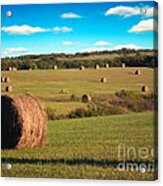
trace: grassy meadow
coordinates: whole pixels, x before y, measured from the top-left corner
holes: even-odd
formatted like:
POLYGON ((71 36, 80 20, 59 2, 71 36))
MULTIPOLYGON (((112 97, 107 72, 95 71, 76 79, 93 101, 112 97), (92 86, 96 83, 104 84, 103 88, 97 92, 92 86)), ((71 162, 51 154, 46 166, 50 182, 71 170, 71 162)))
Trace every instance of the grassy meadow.
MULTIPOLYGON (((143 162, 150 163, 154 160, 151 154, 145 159, 135 156, 132 152, 128 158, 118 157, 118 148, 119 144, 124 144, 128 147, 134 147, 138 153, 139 148, 146 147, 150 152, 154 147, 154 128, 156 124, 154 122, 154 116, 152 111, 138 113, 132 112, 127 114, 74 119, 49 120, 48 127, 48 141, 46 145, 42 147, 19 149, 21 150, 2 150, 2 176, 27 177, 73 178, 98 179, 117 179, 150 180, 154 180, 155 176, 152 171, 147 172, 143 174, 138 171, 117 171, 118 164, 122 162, 130 162, 139 163, 143 162), (13 167, 9 170, 6 169, 6 163, 11 163, 13 167)), ((141 71, 141 75, 135 75, 134 73, 137 68, 112 68, 106 69, 102 68, 98 70, 92 69, 87 69, 81 72, 77 69, 61 70, 44 70, 22 71, 11 72, 3 71, 2 76, 12 78, 10 84, 13 88, 11 95, 29 93, 38 97, 46 109, 50 108, 55 110, 56 114, 66 114, 78 108, 86 108, 87 104, 81 101, 81 96, 86 93, 94 97, 100 97, 111 96, 123 89, 129 90, 135 93, 146 94, 141 92, 141 87, 146 84, 149 88, 149 93, 153 92, 153 82, 154 76, 152 68, 139 68, 141 71), (105 76, 109 81, 101 84, 100 79, 105 76), (73 94, 76 98, 80 98, 75 101, 70 99, 73 94)), ((7 83, 2 83, 2 94, 6 94, 5 89, 7 83)))

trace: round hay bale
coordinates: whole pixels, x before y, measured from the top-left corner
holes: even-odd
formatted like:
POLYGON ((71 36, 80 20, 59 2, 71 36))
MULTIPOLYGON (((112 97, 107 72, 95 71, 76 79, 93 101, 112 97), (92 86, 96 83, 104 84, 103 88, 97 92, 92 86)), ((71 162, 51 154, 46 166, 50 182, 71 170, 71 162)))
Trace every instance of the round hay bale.
POLYGON ((83 66, 84 65, 80 66, 80 68, 78 69, 83 70, 86 68, 83 66))
POLYGON ((136 70, 135 73, 135 75, 141 75, 141 71, 140 70, 136 70))
POLYGON ((102 77, 100 81, 103 83, 106 83, 107 82, 107 78, 103 77, 102 77))
POLYGON ((32 68, 29 68, 29 71, 32 71, 32 68))
POLYGON ((12 68, 13 71, 17 71, 17 68, 15 67, 12 68))
POLYGON ((2 83, 5 82, 5 77, 1 77, 1 81, 2 83))
POLYGON ((121 67, 124 68, 126 67, 125 63, 122 63, 121 67))
POLYGON ((91 102, 92 99, 90 95, 84 94, 82 97, 82 102, 86 103, 91 102))
POLYGON ((10 65, 8 68, 8 71, 12 71, 12 67, 10 65))
POLYGON ((12 92, 12 86, 10 85, 6 87, 6 92, 12 92))
POLYGON ((98 64, 96 64, 95 67, 96 70, 100 68, 98 64))
POLYGON ((29 147, 33 147, 43 145, 46 139, 47 125, 47 117, 39 101, 34 97, 28 94, 24 94, 26 95, 21 95, 11 96, 5 95, 1 96, 2 112, 1 128, 2 132, 2 149, 20 148, 29 147))
POLYGON ((148 86, 143 86, 141 90, 143 91, 141 92, 148 92, 149 90, 148 86))
POLYGON ((11 82, 10 78, 9 77, 5 77, 5 82, 7 83, 11 82))
POLYGON ((104 68, 105 66, 105 68, 109 68, 109 64, 105 64, 104 68))
POLYGON ((57 70, 58 68, 55 64, 53 67, 53 70, 57 70))

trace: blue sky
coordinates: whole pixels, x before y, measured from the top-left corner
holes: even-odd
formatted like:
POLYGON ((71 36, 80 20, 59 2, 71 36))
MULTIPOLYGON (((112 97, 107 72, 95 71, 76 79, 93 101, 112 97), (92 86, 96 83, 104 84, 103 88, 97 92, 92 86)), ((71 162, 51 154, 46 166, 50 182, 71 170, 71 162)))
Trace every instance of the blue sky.
POLYGON ((157 10, 157 6, 153 1, 139 2, 112 2, 104 3, 60 4, 32 5, 3 5, 1 13, 2 15, 2 23, 1 27, 2 35, 2 57, 29 54, 52 53, 63 52, 70 53, 99 50, 109 49, 108 50, 118 49, 123 47, 139 49, 140 48, 153 48, 153 44, 154 36, 157 35, 157 15, 153 15, 157 10), (6 11, 9 11, 13 14, 10 16, 6 16, 6 11), (139 10, 141 9, 143 13, 139 10))

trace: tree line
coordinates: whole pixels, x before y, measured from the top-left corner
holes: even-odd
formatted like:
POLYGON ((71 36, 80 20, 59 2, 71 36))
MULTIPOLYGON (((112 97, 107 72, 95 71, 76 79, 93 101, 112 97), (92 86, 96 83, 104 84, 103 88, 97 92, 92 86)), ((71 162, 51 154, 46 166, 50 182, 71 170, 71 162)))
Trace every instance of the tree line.
POLYGON ((15 67, 18 69, 23 69, 21 70, 30 69, 52 69, 56 64, 58 68, 78 68, 82 65, 86 67, 87 68, 92 68, 97 64, 103 67, 107 64, 111 67, 117 67, 121 66, 122 63, 124 63, 129 67, 157 67, 158 65, 158 55, 156 50, 151 50, 147 49, 145 50, 141 49, 141 50, 128 49, 124 48, 124 49, 113 51, 87 52, 72 54, 58 53, 48 54, 42 55, 44 54, 36 55, 24 55, 16 57, 8 57, 2 58, 1 63, 1 68, 2 70, 6 70, 10 67, 15 67))

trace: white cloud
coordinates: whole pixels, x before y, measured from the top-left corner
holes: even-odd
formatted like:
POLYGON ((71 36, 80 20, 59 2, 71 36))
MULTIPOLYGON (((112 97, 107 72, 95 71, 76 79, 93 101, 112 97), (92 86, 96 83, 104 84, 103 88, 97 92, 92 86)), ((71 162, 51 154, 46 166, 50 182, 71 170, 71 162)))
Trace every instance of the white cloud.
POLYGON ((132 32, 139 33, 143 32, 156 31, 157 33, 158 29, 158 22, 157 24, 156 20, 152 19, 147 19, 149 20, 144 20, 140 21, 137 25, 135 25, 129 30, 128 31, 128 32, 132 32))
POLYGON ((67 46, 72 45, 76 45, 80 43, 78 42, 66 41, 65 40, 62 44, 67 46))
POLYGON ((46 29, 39 27, 32 27, 28 25, 24 25, 20 26, 14 25, 15 26, 2 27, 2 28, 1 30, 10 34, 26 35, 32 34, 35 33, 45 32, 50 31, 50 29, 46 29))
POLYGON ((2 52, 3 56, 9 56, 15 54, 26 53, 28 50, 25 48, 8 48, 6 49, 2 52))
POLYGON ((106 41, 99 41, 95 43, 94 46, 98 47, 102 47, 110 45, 110 43, 106 41))
POLYGON ((59 26, 55 27, 52 29, 56 32, 71 32, 73 29, 69 27, 63 26, 65 27, 57 27, 59 26))
POLYGON ((117 6, 113 8, 111 8, 107 11, 105 12, 105 16, 114 15, 118 15, 124 17, 129 17, 137 15, 142 15, 148 17, 157 16, 158 14, 158 10, 156 8, 152 7, 144 6, 146 7, 138 7, 122 6, 117 6), (142 11, 145 10, 145 11, 143 14, 142 11))
POLYGON ((59 17, 67 19, 77 18, 81 18, 81 16, 72 12, 68 13, 64 13, 59 17))
POLYGON ((113 47, 112 50, 118 50, 124 48, 131 49, 135 49, 135 50, 143 48, 134 44, 127 44, 125 45, 118 45, 113 47))

